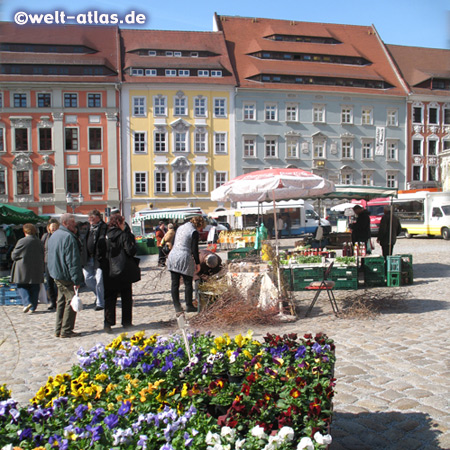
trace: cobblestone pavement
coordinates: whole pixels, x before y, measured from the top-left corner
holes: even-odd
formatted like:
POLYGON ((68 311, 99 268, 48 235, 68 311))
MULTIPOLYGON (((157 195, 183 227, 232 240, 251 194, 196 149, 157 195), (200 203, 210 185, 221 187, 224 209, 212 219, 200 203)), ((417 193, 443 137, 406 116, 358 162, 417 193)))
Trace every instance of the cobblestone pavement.
MULTIPOLYGON (((320 297, 311 317, 303 318, 310 295, 303 292, 296 295, 300 320, 254 330, 256 338, 269 332, 284 333, 324 332, 335 340, 337 357, 336 370, 337 385, 334 406, 335 413, 331 430, 333 438, 332 450, 371 449, 450 449, 450 410, 449 406, 450 358, 450 323, 449 316, 450 296, 450 242, 439 239, 415 238, 413 240, 399 239, 395 249, 396 253, 412 254, 414 263, 414 284, 405 288, 373 288, 381 292, 392 293, 400 289, 407 289, 407 299, 392 299, 393 306, 372 319, 347 319, 334 317, 325 295, 320 297)), ((47 378, 68 370, 77 361, 76 352, 80 346, 89 349, 98 342, 108 343, 113 337, 103 332, 103 313, 94 311, 93 293, 83 292, 82 297, 87 308, 78 315, 75 330, 81 334, 78 338, 60 339, 54 337, 55 314, 42 305, 34 315, 24 314, 21 306, 0 306, 0 384, 7 383, 13 392, 13 397, 25 405, 47 378)), ((156 268, 156 256, 142 257, 143 278, 134 288, 134 321, 136 331, 143 329, 148 333, 169 334, 177 329, 169 289, 169 273, 156 268)), ((335 291, 338 303, 349 295, 349 291, 335 291)), ((226 331, 232 334, 247 330, 214 329, 216 334, 226 331)), ((118 326, 113 329, 116 334, 125 331, 118 326)), ((293 241, 282 240, 283 245, 289 246, 293 241)))

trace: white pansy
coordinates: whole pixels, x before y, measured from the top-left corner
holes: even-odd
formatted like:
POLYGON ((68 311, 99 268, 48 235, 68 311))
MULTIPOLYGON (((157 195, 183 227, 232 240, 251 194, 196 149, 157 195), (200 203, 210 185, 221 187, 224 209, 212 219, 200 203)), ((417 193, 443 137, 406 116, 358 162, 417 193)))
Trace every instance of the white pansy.
POLYGON ((264 430, 264 428, 258 425, 251 429, 251 435, 260 439, 267 438, 267 436, 264 430))
POLYGON ((206 436, 205 441, 208 445, 211 445, 220 444, 220 436, 216 433, 212 433, 209 430, 206 436))
POLYGON ((314 445, 312 441, 309 437, 303 437, 300 441, 297 446, 297 450, 314 450, 314 445))
POLYGON ((11 444, 7 444, 6 446, 2 447, 2 449, 0 450, 13 450, 13 445, 11 444))
POLYGON ((316 432, 314 435, 314 440, 321 445, 327 445, 331 444, 332 440, 332 438, 330 434, 323 435, 319 432, 316 432))
POLYGON ((229 358, 230 363, 234 363, 236 360, 236 355, 233 353, 232 353, 229 358))
POLYGON ((289 440, 287 441, 292 441, 294 438, 294 431, 291 427, 285 426, 281 428, 278 433, 278 439, 282 441, 289 440))
POLYGON ((245 443, 246 440, 244 439, 239 439, 237 440, 236 441, 235 446, 235 450, 240 450, 244 447, 245 443))
POLYGON ((221 428, 221 436, 226 438, 229 441, 234 441, 236 432, 236 430, 231 428, 227 426, 225 426, 221 428))

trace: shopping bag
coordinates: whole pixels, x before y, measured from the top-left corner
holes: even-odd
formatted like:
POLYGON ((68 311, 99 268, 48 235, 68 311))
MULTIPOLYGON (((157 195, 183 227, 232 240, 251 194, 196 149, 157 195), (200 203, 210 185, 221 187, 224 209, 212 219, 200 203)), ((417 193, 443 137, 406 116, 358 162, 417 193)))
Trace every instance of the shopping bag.
POLYGON ((78 290, 79 289, 75 288, 75 294, 72 299, 70 303, 71 306, 74 311, 78 313, 78 312, 82 311, 83 307, 83 304, 81 299, 79 295, 78 294, 78 290))
POLYGON ((44 283, 41 283, 39 292, 38 301, 41 304, 48 304, 47 292, 44 283))

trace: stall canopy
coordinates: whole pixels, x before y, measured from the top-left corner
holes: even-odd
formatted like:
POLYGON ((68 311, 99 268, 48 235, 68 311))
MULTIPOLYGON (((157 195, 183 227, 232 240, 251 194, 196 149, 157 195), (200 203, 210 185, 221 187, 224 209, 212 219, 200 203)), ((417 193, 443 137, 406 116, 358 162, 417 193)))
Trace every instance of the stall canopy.
POLYGON ((352 185, 335 185, 335 190, 322 196, 323 199, 344 199, 367 200, 384 197, 397 197, 397 189, 389 188, 378 186, 352 185))
POLYGON ((202 214, 202 212, 199 208, 198 210, 188 211, 164 210, 160 210, 152 212, 146 212, 142 211, 131 220, 133 224, 139 223, 146 220, 156 220, 161 219, 173 220, 177 219, 186 220, 191 218, 202 214))
POLYGON ((19 225, 27 223, 31 223, 35 224, 41 222, 46 222, 49 218, 49 216, 41 216, 36 214, 32 211, 25 208, 22 208, 10 205, 7 205, 0 203, 0 224, 15 225, 19 225))

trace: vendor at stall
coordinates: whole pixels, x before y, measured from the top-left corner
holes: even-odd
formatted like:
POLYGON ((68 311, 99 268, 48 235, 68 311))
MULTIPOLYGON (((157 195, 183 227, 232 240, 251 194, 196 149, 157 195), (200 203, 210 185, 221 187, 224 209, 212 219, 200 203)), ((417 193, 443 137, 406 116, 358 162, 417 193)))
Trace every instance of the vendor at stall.
POLYGON ((216 274, 222 269, 222 260, 219 255, 211 251, 206 249, 199 250, 200 266, 200 270, 194 274, 194 295, 195 301, 199 302, 199 286, 202 281, 206 281, 209 276, 216 274))
POLYGON ((370 231, 370 216, 368 211, 359 205, 355 205, 353 209, 354 212, 357 217, 355 223, 349 225, 350 230, 351 228, 352 243, 363 243, 367 244, 371 236, 370 231))

